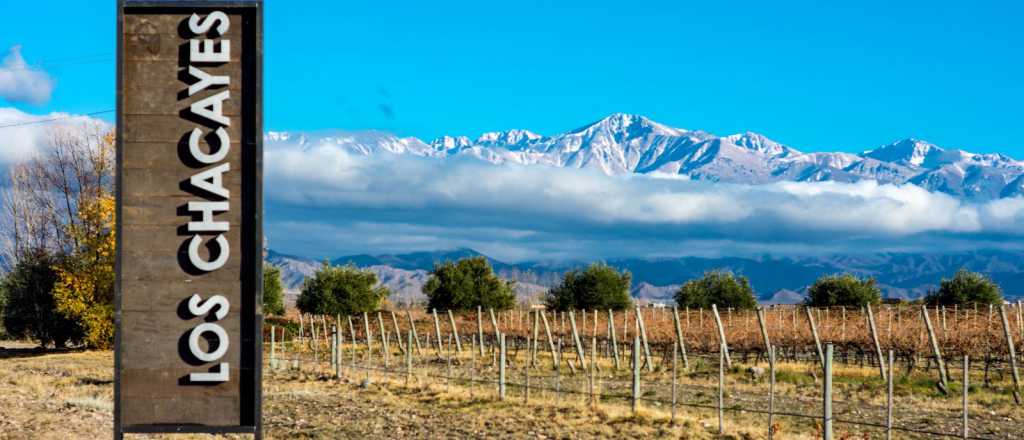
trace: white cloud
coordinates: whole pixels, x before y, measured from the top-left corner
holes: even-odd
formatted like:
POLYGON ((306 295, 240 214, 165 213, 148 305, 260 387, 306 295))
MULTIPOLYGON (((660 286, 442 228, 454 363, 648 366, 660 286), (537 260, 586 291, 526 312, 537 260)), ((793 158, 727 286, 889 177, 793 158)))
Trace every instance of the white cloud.
POLYGON ((476 219, 484 225, 508 228, 530 227, 545 230, 576 228, 584 234, 588 229, 649 231, 652 240, 667 237, 774 237, 798 242, 804 240, 826 241, 844 237, 867 237, 882 240, 924 234, 949 234, 963 236, 975 234, 1024 234, 1024 198, 1003 199, 985 203, 973 203, 911 185, 884 185, 871 181, 852 183, 823 182, 803 183, 786 182, 761 185, 740 185, 640 176, 618 177, 574 169, 533 166, 495 166, 471 160, 450 159, 446 161, 400 155, 354 156, 326 145, 303 151, 289 148, 270 149, 266 154, 267 197, 273 201, 298 206, 338 209, 332 215, 359 209, 421 213, 426 224, 455 215, 476 219))
POLYGON ((26 113, 14 108, 6 108, 0 107, 0 151, 0 166, 4 167, 28 158, 33 152, 37 151, 50 140, 53 130, 65 127, 108 127, 109 125, 101 120, 85 116, 80 116, 56 112, 40 115, 26 113))
POLYGON ((49 101, 54 87, 54 82, 45 71, 28 65, 21 54, 21 45, 16 45, 10 48, 0 67, 0 97, 10 102, 21 102, 38 105, 49 101))

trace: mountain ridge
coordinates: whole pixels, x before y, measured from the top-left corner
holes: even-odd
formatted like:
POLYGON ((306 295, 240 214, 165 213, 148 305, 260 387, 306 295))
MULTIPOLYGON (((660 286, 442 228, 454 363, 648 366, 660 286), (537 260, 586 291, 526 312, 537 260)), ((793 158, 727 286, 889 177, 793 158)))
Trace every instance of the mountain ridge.
MULTIPOLYGON (((724 257, 716 258, 694 257, 630 258, 606 259, 606 263, 616 268, 629 270, 633 277, 631 293, 637 299, 648 301, 669 301, 679 285, 710 270, 724 268, 749 278, 760 300, 765 303, 790 302, 805 292, 807 288, 818 276, 839 273, 852 273, 861 277, 875 277, 886 298, 916 299, 938 286, 940 279, 951 276, 961 267, 985 273, 1002 286, 1007 298, 1024 297, 1024 252, 989 250, 970 252, 922 254, 881 253, 857 255, 830 255, 811 257, 724 257)), ((373 255, 361 254, 338 257, 331 261, 341 264, 351 263, 376 273, 382 284, 394 292, 392 299, 405 302, 423 301, 423 296, 419 289, 426 280, 434 263, 471 256, 482 256, 488 259, 498 276, 517 281, 519 300, 534 299, 547 288, 557 283, 566 271, 585 266, 582 261, 508 263, 497 260, 467 247, 447 250, 373 255)), ((283 254, 270 250, 267 259, 269 263, 281 268, 287 289, 293 297, 301 286, 301 280, 313 273, 320 263, 313 259, 283 254)))
POLYGON ((969 200, 983 201, 1024 195, 1024 162, 1002 154, 979 154, 953 148, 947 149, 917 138, 907 138, 856 153, 834 152, 802 152, 753 131, 719 137, 704 131, 671 127, 641 115, 615 113, 597 121, 560 134, 545 136, 523 129, 489 132, 474 139, 464 136, 444 136, 428 143, 413 137, 402 138, 386 132, 374 130, 353 132, 333 131, 303 133, 267 132, 264 139, 274 148, 296 148, 302 150, 318 147, 337 148, 355 155, 404 154, 442 159, 468 157, 495 164, 535 165, 596 170, 609 175, 648 174, 677 175, 696 180, 750 184, 762 184, 783 181, 805 182, 874 180, 882 184, 910 184, 969 200))

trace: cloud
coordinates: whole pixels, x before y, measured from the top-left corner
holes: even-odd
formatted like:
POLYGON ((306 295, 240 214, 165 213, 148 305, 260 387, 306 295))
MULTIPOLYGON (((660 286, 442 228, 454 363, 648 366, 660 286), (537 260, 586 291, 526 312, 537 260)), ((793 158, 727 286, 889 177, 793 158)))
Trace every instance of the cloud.
POLYGON ((31 156, 35 151, 39 151, 50 139, 54 130, 69 127, 99 127, 104 129, 110 125, 101 120, 89 117, 57 112, 40 115, 35 115, 23 112, 17 109, 0 107, 0 153, 0 166, 5 168, 11 164, 21 161, 31 156))
POLYGON ((538 166, 496 166, 471 159, 440 160, 404 155, 358 156, 327 145, 302 149, 270 146, 264 158, 269 215, 276 221, 291 221, 363 228, 338 245, 372 248, 372 240, 387 240, 385 248, 426 249, 461 245, 486 246, 488 242, 500 243, 508 255, 524 257, 586 253, 600 255, 672 255, 704 253, 719 245, 751 252, 788 252, 839 251, 856 247, 867 249, 905 249, 947 242, 1000 242, 1001 238, 1024 236, 1024 198, 1003 199, 985 203, 973 203, 911 185, 884 185, 869 181, 854 183, 821 182, 738 185, 639 175, 611 176, 584 170, 538 166), (396 242, 412 224, 423 228, 408 236, 420 241, 396 242), (478 234, 481 228, 491 228, 487 234, 478 234), (367 225, 379 225, 372 232, 367 225))
POLYGON ((0 98, 13 103, 19 102, 37 105, 49 102, 54 86, 54 82, 46 72, 40 69, 29 66, 21 55, 21 45, 16 45, 10 48, 0 67, 0 98))

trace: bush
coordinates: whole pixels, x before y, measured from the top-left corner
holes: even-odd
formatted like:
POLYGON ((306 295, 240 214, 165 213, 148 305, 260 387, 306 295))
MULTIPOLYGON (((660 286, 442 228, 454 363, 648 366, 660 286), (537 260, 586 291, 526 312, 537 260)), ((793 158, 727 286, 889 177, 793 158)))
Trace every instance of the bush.
POLYGON ((702 278, 688 281, 682 285, 674 297, 679 307, 702 308, 710 308, 713 303, 719 308, 752 309, 757 308, 757 302, 747 277, 737 276, 728 271, 714 270, 705 273, 702 278))
POLYGON ((545 303, 549 309, 558 310, 582 309, 599 310, 622 310, 630 307, 632 302, 629 293, 631 282, 631 274, 627 271, 620 272, 614 268, 602 263, 595 263, 583 270, 576 269, 565 273, 560 284, 548 291, 545 297, 545 303))
POLYGON ((841 306, 861 307, 870 304, 877 304, 881 302, 881 292, 873 278, 860 279, 850 274, 830 275, 818 278, 809 288, 806 304, 810 306, 820 307, 841 306))
POLYGON ((422 288, 428 299, 427 309, 462 311, 474 310, 478 307, 500 310, 510 309, 515 305, 514 282, 503 280, 496 276, 486 258, 478 256, 459 260, 455 262, 448 261, 435 264, 429 278, 422 288))
POLYGON ((284 293, 281 281, 280 269, 272 265, 264 263, 263 268, 263 311, 264 315, 283 315, 285 311, 284 302, 284 293))
POLYGON ((83 340, 84 334, 82 327, 57 311, 52 290, 59 277, 53 267, 58 262, 52 257, 43 253, 25 254, 17 264, 0 283, 0 288, 7 300, 3 312, 3 321, 8 335, 17 338, 32 338, 44 346, 51 344, 57 347, 63 347, 70 342, 77 343, 83 340))
POLYGON ((312 277, 306 279, 296 305, 303 313, 326 315, 348 315, 377 310, 381 301, 390 294, 387 288, 377 285, 378 280, 374 273, 357 268, 353 265, 333 266, 325 261, 312 277))
POLYGON ((961 268, 951 279, 942 279, 938 291, 930 292, 925 298, 926 304, 945 305, 968 304, 974 303, 985 304, 1003 304, 1001 288, 987 276, 961 268))

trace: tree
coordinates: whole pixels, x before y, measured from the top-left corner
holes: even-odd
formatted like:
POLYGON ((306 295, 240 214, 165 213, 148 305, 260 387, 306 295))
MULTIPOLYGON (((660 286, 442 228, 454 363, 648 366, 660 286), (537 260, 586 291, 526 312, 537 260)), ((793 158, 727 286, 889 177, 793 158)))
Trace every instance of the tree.
POLYGON ((565 273, 560 284, 549 290, 545 297, 545 302, 548 308, 556 310, 584 309, 599 310, 622 310, 631 307, 631 299, 629 293, 631 282, 631 275, 629 271, 620 272, 614 268, 603 263, 593 263, 584 270, 575 269, 565 273))
POLYGON ((938 291, 930 292, 925 298, 926 304, 944 305, 967 304, 975 303, 984 304, 1001 304, 1003 300, 1001 288, 987 276, 961 268, 951 279, 942 279, 938 291))
POLYGON ((285 311, 283 292, 281 281, 280 269, 270 264, 263 264, 263 311, 265 315, 283 315, 285 311))
POLYGON ((113 345, 114 331, 114 286, 115 280, 114 265, 116 245, 116 232, 114 223, 115 203, 111 195, 103 195, 98 198, 80 202, 78 221, 68 225, 68 236, 73 238, 75 247, 72 252, 60 258, 54 268, 57 276, 53 289, 53 295, 57 311, 80 324, 85 332, 84 341, 87 346, 94 348, 108 348, 113 345))
POLYGON ((52 344, 57 347, 62 347, 71 342, 78 343, 83 337, 82 328, 75 322, 57 311, 53 295, 53 289, 58 277, 53 267, 56 263, 55 258, 43 252, 32 254, 24 254, 19 262, 6 276, 0 284, 7 302, 3 310, 3 321, 7 332, 11 337, 36 339, 42 346, 52 344))
POLYGON ((428 298, 428 309, 434 309, 458 311, 474 310, 478 307, 502 310, 511 308, 515 305, 514 282, 503 280, 496 276, 485 257, 478 256, 463 259, 453 262, 435 263, 429 278, 422 288, 423 292, 428 298))
POLYGON ((682 285, 675 295, 675 299, 679 307, 702 308, 710 308, 712 304, 720 308, 753 309, 757 308, 757 302, 747 277, 735 276, 732 272, 721 270, 714 270, 705 273, 701 278, 688 281, 682 285))
POLYGON ((333 266, 326 260, 313 276, 304 281, 302 290, 295 304, 304 313, 328 315, 348 315, 377 310, 382 300, 390 294, 386 287, 377 286, 377 276, 369 271, 359 269, 353 265, 333 266))
POLYGON ((860 307, 871 304, 877 304, 881 302, 881 293, 874 278, 861 279, 849 274, 821 276, 809 287, 806 305, 818 307, 843 306, 851 306, 860 307))

